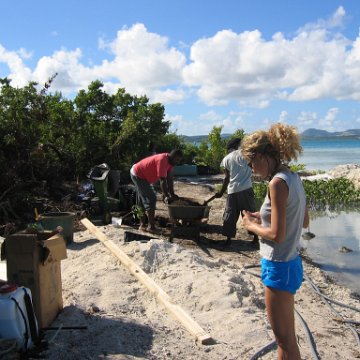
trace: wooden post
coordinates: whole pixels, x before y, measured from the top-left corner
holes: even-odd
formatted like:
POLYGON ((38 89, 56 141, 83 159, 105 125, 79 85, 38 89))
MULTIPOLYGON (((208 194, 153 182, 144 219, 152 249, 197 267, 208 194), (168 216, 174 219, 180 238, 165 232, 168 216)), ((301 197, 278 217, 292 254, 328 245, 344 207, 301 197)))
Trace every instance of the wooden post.
POLYGON ((195 340, 203 344, 210 344, 214 341, 208 333, 203 329, 178 305, 174 304, 169 295, 165 292, 135 263, 112 241, 93 224, 86 218, 81 220, 81 223, 116 256, 129 271, 140 281, 167 310, 170 313, 197 339, 195 340))

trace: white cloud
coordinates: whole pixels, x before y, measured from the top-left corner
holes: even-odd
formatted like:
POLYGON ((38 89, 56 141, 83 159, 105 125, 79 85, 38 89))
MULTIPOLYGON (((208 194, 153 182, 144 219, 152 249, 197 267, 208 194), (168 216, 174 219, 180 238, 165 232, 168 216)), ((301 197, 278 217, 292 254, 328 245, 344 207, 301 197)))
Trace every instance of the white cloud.
POLYGON ((288 112, 284 110, 282 111, 281 112, 279 116, 279 120, 277 121, 281 122, 286 123, 286 122, 288 118, 288 112))
POLYGON ((209 112, 201 114, 200 117, 201 120, 216 122, 218 122, 222 120, 222 116, 214 111, 215 110, 210 110, 209 112))
POLYGON ((339 108, 333 107, 334 108, 329 108, 323 117, 320 117, 318 113, 314 112, 301 112, 297 119, 298 127, 302 130, 312 127, 329 131, 334 131, 341 130, 341 123, 338 117, 340 112, 339 108))
POLYGON ((18 53, 13 51, 7 51, 0 43, 0 61, 6 64, 9 69, 9 73, 5 76, 12 80, 12 85, 21 87, 26 85, 30 81, 32 77, 32 73, 30 69, 24 65, 21 55, 25 52, 23 50, 18 53))
POLYGON ((300 32, 305 31, 310 31, 316 29, 331 29, 344 26, 343 25, 346 17, 346 12, 343 6, 339 6, 335 12, 327 19, 321 19, 317 20, 317 22, 307 24, 303 27, 299 29, 300 32))
POLYGON ((0 62, 5 62, 10 70, 14 85, 22 86, 31 80, 43 83, 55 73, 59 73, 52 85, 52 90, 60 90, 66 93, 77 91, 88 86, 90 82, 97 79, 101 80, 108 91, 115 91, 120 87, 124 87, 130 93, 138 95, 147 95, 152 101, 169 102, 182 102, 187 96, 181 84, 182 78, 182 70, 186 62, 185 54, 173 47, 169 47, 167 38, 154 33, 149 33, 143 24, 136 24, 129 28, 118 31, 116 38, 111 41, 99 40, 99 48, 110 53, 110 59, 104 59, 100 65, 87 66, 82 63, 82 49, 69 50, 63 49, 56 51, 51 55, 40 58, 33 72, 25 67, 22 61, 26 54, 23 49, 18 52, 21 56, 13 52, 7 52, 4 48, 0 48, 0 62))
POLYGON ((117 36, 113 41, 107 42, 101 39, 99 45, 101 49, 108 49, 115 58, 112 60, 104 60, 102 64, 94 67, 94 71, 100 79, 105 79, 109 78, 116 79, 121 86, 126 88, 130 93, 144 94, 168 101, 176 102, 184 99, 184 91, 180 88, 178 94, 174 86, 181 86, 181 72, 186 63, 186 59, 183 53, 176 49, 168 46, 168 39, 157 34, 148 32, 143 24, 135 24, 130 29, 125 28, 117 32, 117 36), (160 93, 164 90, 164 94, 160 93))
POLYGON ((337 108, 330 108, 327 112, 324 118, 320 119, 319 125, 324 129, 330 131, 335 131, 336 129, 337 117, 339 113, 339 109, 337 108))
POLYGON ((303 28, 292 38, 287 38, 281 33, 274 34, 271 40, 267 41, 263 38, 259 30, 249 31, 238 34, 229 30, 220 31, 212 37, 199 40, 192 45, 191 52, 191 62, 184 70, 184 77, 186 84, 197 88, 199 97, 208 105, 224 105, 233 100, 252 106, 257 102, 261 104, 268 104, 270 100, 277 99, 300 101, 327 98, 360 100, 360 42, 359 38, 352 42, 338 33, 333 33, 328 30, 342 24, 346 11, 340 6, 330 19, 317 22, 303 28))
MULTIPOLYGON (((171 122, 170 131, 175 132, 180 135, 184 134, 189 135, 195 135, 202 134, 201 129, 196 126, 195 128, 193 120, 190 121, 186 119, 181 115, 172 115, 166 114, 165 116, 165 120, 171 122)), ((206 134, 206 132, 203 133, 206 134)))
POLYGON ((18 53, 22 59, 26 60, 29 59, 33 56, 33 52, 30 52, 25 49, 25 48, 20 48, 18 51, 18 53))
POLYGON ((222 115, 213 110, 208 111, 208 112, 200 114, 197 119, 186 119, 180 115, 166 115, 166 119, 172 122, 171 130, 175 131, 179 134, 193 135, 208 134, 212 130, 214 126, 218 127, 222 126, 222 133, 233 133, 239 129, 243 129, 252 114, 245 111, 237 112, 231 111, 226 115, 222 115))
MULTIPOLYGON (((327 19, 322 19, 302 27, 290 38, 281 33, 275 33, 270 40, 265 40, 259 30, 247 31, 236 33, 230 30, 221 30, 211 37, 200 39, 191 45, 180 43, 178 48, 171 47, 167 37, 148 31, 144 24, 135 24, 130 27, 125 27, 118 31, 114 39, 106 40, 102 38, 98 40, 99 51, 103 52, 103 60, 95 65, 88 59, 84 59, 81 49, 61 49, 39 59, 33 71, 23 63, 34 54, 21 48, 18 52, 8 51, 0 46, 0 59, 9 69, 9 78, 13 79, 13 85, 22 86, 32 79, 42 84, 57 71, 58 75, 53 84, 52 89, 70 93, 87 87, 91 81, 98 79, 103 82, 106 90, 113 93, 120 87, 124 87, 129 93, 148 96, 151 101, 158 101, 165 104, 183 102, 194 93, 207 105, 220 106, 236 101, 239 107, 249 107, 261 109, 268 108, 272 100, 293 101, 305 101, 317 99, 360 100, 360 34, 353 42, 335 31, 344 24, 346 17, 345 9, 341 6, 327 19), (190 48, 190 59, 185 58, 184 46, 190 48)), ((315 120, 301 115, 300 120, 302 125, 315 120)), ((232 117, 217 121, 231 127, 232 117)), ((324 117, 323 124, 330 124, 324 117)))
POLYGON ((82 65, 80 61, 82 56, 81 50, 77 49, 73 51, 68 51, 64 49, 55 52, 52 56, 43 56, 38 62, 33 74, 33 79, 39 83, 43 84, 56 73, 58 74, 52 84, 52 90, 60 90, 65 93, 69 93, 87 87, 91 81, 96 79, 93 78, 94 75, 92 70, 82 65))
POLYGON ((310 127, 313 127, 318 124, 317 123, 318 116, 316 112, 308 112, 302 111, 304 112, 301 112, 297 119, 298 126, 300 130, 304 130, 310 127))

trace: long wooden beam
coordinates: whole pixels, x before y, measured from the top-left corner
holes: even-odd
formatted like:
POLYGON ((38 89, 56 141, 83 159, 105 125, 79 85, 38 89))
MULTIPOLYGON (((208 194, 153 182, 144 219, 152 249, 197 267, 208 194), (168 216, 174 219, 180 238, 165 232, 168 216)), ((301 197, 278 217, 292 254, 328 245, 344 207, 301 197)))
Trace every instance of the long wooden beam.
POLYGON ((163 290, 134 262, 112 241, 108 239, 106 235, 100 231, 97 227, 86 218, 85 218, 80 221, 86 228, 112 252, 133 275, 140 281, 167 310, 171 314, 197 339, 195 340, 203 344, 210 344, 214 341, 209 334, 198 324, 178 305, 174 304, 170 296, 163 290))

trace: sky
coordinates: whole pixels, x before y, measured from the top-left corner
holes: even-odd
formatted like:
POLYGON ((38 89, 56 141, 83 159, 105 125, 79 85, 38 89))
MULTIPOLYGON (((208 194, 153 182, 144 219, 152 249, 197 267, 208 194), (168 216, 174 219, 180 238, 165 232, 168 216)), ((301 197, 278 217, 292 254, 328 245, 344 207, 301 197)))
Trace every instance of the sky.
POLYGON ((104 85, 104 90, 112 94, 122 87, 131 95, 146 95, 151 103, 160 101, 165 107, 165 119, 171 121, 171 131, 181 135, 207 135, 214 126, 222 126, 222 133, 231 133, 241 128, 248 132, 268 128, 272 123, 280 121, 296 126, 300 132, 310 128, 338 131, 360 128, 360 0, 354 0, 216 0, 60 0, 0 0, 0 78, 9 77, 12 86, 21 87, 32 81, 42 85, 57 72, 50 91, 60 91, 65 98, 73 98, 80 89, 86 89, 93 80, 100 80, 104 85))

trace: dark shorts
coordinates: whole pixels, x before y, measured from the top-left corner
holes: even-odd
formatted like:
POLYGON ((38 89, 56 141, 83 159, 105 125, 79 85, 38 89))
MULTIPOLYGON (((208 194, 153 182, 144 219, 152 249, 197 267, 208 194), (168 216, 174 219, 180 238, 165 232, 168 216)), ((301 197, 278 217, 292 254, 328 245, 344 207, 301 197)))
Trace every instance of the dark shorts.
POLYGON ((236 234, 236 225, 239 218, 243 210, 246 210, 251 212, 255 212, 256 208, 254 192, 252 188, 250 188, 243 191, 227 195, 226 205, 225 210, 223 216, 223 228, 222 235, 233 238, 236 234))
POLYGON ((136 188, 137 194, 137 204, 142 207, 147 211, 151 210, 155 210, 156 204, 156 194, 152 185, 147 182, 146 180, 142 179, 139 178, 131 173, 130 174, 131 178, 136 188))
POLYGON ((303 270, 301 258, 298 255, 295 259, 287 262, 277 262, 264 259, 261 259, 261 277, 263 282, 265 286, 276 289, 289 292, 295 294, 300 287, 303 280, 303 270))

